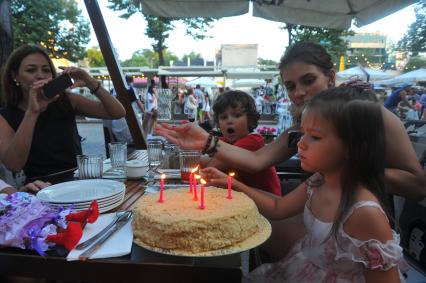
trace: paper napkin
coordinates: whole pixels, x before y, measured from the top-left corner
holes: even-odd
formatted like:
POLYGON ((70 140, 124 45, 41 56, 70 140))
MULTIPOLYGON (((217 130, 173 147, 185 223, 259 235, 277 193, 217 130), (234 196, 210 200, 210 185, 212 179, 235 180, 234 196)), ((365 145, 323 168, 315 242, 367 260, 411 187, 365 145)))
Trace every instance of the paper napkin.
MULTIPOLYGON (((133 240, 133 236, 131 224, 131 220, 119 230, 115 232, 90 258, 91 259, 102 258, 117 257, 129 254, 131 250, 133 240)), ((96 222, 92 224, 87 224, 83 231, 83 235, 79 243, 80 243, 90 238, 99 232, 105 227, 112 222, 115 217, 115 213, 109 213, 100 215, 96 222)), ((67 260, 70 261, 78 260, 79 255, 92 246, 90 246, 83 250, 78 250, 74 249, 67 255, 67 260)))

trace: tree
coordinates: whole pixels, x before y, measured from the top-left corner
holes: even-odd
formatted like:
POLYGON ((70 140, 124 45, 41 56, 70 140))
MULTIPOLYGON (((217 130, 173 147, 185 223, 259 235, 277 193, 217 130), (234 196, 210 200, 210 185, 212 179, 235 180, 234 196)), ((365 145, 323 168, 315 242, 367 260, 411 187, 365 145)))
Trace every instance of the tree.
POLYGON ((84 57, 85 53, 85 45, 90 41, 90 30, 89 23, 84 20, 75 0, 39 0, 35 1, 31 0, 12 0, 11 5, 13 29, 14 29, 14 47, 24 44, 36 44, 45 48, 51 57, 64 58, 75 61, 84 57))
POLYGON ((305 41, 309 41, 318 43, 325 47, 328 52, 332 57, 333 62, 338 63, 340 56, 346 54, 348 43, 345 39, 346 36, 350 36, 354 34, 354 32, 350 30, 343 30, 331 29, 315 27, 311 27, 300 25, 291 24, 287 24, 281 29, 287 29, 289 36, 289 42, 305 41))
MULTIPOLYGON (((132 57, 130 59, 123 61, 121 65, 127 67, 132 67, 147 66, 151 68, 157 68, 159 65, 159 57, 158 53, 153 51, 149 49, 142 49, 144 50, 139 50, 133 53, 132 57)), ((164 50, 164 58, 166 62, 174 61, 178 60, 178 57, 172 53, 167 50, 164 50)))
POLYGON ((408 30, 401 40, 398 43, 398 48, 402 50, 411 52, 415 57, 420 52, 426 52, 426 0, 421 0, 415 9, 415 14, 416 20, 409 26, 408 30))
POLYGON ((9 0, 0 0, 0 69, 7 59, 13 49, 13 44, 11 18, 11 4, 9 0))
POLYGON ((88 58, 89 66, 92 67, 103 67, 105 66, 105 62, 101 51, 99 47, 93 47, 86 50, 86 57, 88 58))
POLYGON ((190 62, 194 62, 198 60, 204 60, 200 53, 197 53, 193 51, 192 51, 188 54, 183 55, 181 60, 185 65, 188 61, 188 58, 190 62))
MULTIPOLYGON (((164 50, 167 49, 166 41, 169 36, 169 32, 175 29, 174 22, 181 21, 187 26, 186 34, 191 36, 197 40, 203 39, 207 37, 206 32, 211 26, 214 21, 212 18, 195 18, 173 19, 161 17, 149 16, 145 16, 148 25, 145 34, 155 42, 152 45, 154 51, 158 53, 159 59, 159 64, 163 66, 165 65, 164 50)), ((108 2, 112 4, 107 7, 116 11, 126 10, 120 17, 128 19, 127 18, 139 11, 141 7, 141 0, 109 0, 108 2)), ((161 82, 163 87, 167 87, 165 76, 161 76, 161 82)))
POLYGON ((278 63, 277 62, 273 60, 267 59, 258 58, 258 65, 262 67, 264 69, 272 70, 276 70, 278 65, 278 63))
POLYGON ((426 59, 422 57, 418 56, 413 56, 409 58, 409 59, 403 70, 404 73, 407 72, 415 70, 421 68, 426 68, 426 59))

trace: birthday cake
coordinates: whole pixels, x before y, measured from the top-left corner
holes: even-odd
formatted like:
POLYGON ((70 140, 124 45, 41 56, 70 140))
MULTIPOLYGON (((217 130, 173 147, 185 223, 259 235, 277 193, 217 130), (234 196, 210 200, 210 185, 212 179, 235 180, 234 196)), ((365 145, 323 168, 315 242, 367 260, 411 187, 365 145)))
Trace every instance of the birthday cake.
POLYGON ((133 230, 135 243, 144 247, 157 248, 162 250, 173 251, 177 254, 190 255, 233 247, 262 232, 266 232, 266 237, 263 241, 270 235, 270 225, 259 213, 255 203, 243 193, 233 191, 232 199, 228 199, 226 190, 213 187, 206 187, 204 196, 205 202, 205 208, 201 210, 199 201, 194 201, 193 196, 187 188, 164 190, 164 203, 159 203, 159 194, 147 194, 140 199, 134 210, 133 230))

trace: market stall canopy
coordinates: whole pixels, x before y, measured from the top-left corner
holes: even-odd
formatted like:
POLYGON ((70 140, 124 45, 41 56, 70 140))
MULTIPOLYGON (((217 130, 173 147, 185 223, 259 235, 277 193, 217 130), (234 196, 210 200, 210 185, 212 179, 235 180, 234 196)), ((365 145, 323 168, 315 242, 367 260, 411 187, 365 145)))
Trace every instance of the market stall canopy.
POLYGON ((240 79, 232 82, 232 86, 235 88, 242 87, 258 87, 262 86, 266 84, 265 80, 255 79, 240 79))
POLYGON ((203 87, 222 87, 222 85, 210 78, 205 77, 201 77, 190 81, 185 82, 185 86, 192 87, 196 87, 196 85, 199 85, 203 87))
POLYGON ((373 81, 389 79, 393 77, 395 75, 381 71, 375 70, 358 66, 356 67, 350 68, 336 74, 337 78, 343 79, 347 80, 352 78, 356 78, 367 81, 367 76, 369 76, 369 81, 373 81))
POLYGON ((426 70, 425 68, 421 68, 416 70, 415 70, 387 80, 379 81, 375 82, 375 84, 380 85, 396 86, 401 85, 406 83, 411 84, 415 84, 418 82, 422 81, 426 81, 426 70))
POLYGON ((175 18, 196 17, 209 17, 216 18, 240 15, 245 14, 249 12, 249 3, 253 2, 253 16, 286 23, 340 29, 346 29, 350 27, 353 19, 356 20, 355 24, 359 27, 366 25, 393 13, 418 1, 415 0, 318 0, 314 1, 308 0, 288 0, 282 1, 258 0, 252 1, 248 0, 140 0, 142 7, 142 12, 147 15, 175 18))
POLYGON ((278 70, 272 71, 261 71, 259 70, 255 71, 249 70, 251 71, 235 70, 226 70, 225 73, 226 78, 233 79, 271 79, 275 76, 279 75, 279 71, 278 70))

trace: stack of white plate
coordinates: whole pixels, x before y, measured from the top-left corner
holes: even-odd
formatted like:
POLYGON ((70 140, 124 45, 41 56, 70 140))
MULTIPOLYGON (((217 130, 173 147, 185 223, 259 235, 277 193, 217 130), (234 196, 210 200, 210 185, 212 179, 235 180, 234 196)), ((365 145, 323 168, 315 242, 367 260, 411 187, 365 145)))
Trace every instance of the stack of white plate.
POLYGON ((125 187, 124 183, 112 180, 98 179, 92 179, 90 180, 82 180, 66 182, 53 185, 45 188, 37 193, 37 197, 42 201, 46 203, 50 206, 56 208, 73 206, 76 211, 84 210, 88 208, 93 200, 97 200, 100 213, 106 212, 119 206, 123 202, 125 193, 125 187))

